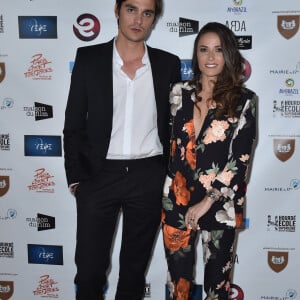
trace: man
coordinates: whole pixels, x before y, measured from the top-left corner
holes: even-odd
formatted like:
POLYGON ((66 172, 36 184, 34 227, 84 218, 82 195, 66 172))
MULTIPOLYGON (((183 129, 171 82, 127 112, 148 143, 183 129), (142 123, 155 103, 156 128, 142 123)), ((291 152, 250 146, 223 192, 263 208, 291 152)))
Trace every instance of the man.
POLYGON ((178 57, 166 52, 146 46, 145 42, 162 10, 162 0, 116 0, 115 13, 118 23, 118 36, 107 43, 79 48, 76 57, 65 115, 64 136, 65 166, 67 179, 71 192, 76 196, 77 210, 77 241, 75 259, 77 270, 75 281, 77 287, 76 300, 95 300, 104 299, 103 289, 107 282, 106 273, 110 264, 110 251, 120 210, 123 214, 123 223, 119 277, 115 300, 139 300, 143 298, 145 282, 145 274, 160 221, 162 189, 166 171, 166 163, 169 152, 169 134, 168 130, 169 112, 168 98, 170 85, 180 80, 180 61, 178 57))

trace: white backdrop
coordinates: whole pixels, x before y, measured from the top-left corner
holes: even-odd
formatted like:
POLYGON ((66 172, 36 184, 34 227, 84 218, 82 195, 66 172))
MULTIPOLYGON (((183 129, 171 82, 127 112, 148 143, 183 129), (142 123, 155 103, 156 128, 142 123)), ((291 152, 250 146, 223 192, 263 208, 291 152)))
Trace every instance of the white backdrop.
MULTIPOLYGON (((78 1, 66 0, 0 0, 0 299, 28 300, 46 298, 69 300, 74 299, 73 277, 75 273, 74 254, 76 223, 75 202, 67 188, 60 145, 72 64, 77 47, 103 42, 112 38, 117 33, 117 26, 113 11, 115 1, 103 0, 78 1), (78 17, 88 13, 82 25, 78 17)), ((299 139, 300 135, 300 29, 300 0, 275 0, 269 1, 247 0, 165 0, 165 11, 148 40, 148 44, 175 53, 183 60, 191 60, 193 43, 197 30, 210 21, 218 21, 228 25, 251 48, 240 50, 251 66, 251 75, 245 84, 259 95, 259 123, 258 138, 247 196, 246 227, 239 235, 231 299, 238 300, 272 299, 277 300, 300 299, 299 269, 300 265, 300 240, 298 224, 300 205, 299 139)), ((166 267, 161 238, 159 234, 147 280, 148 285, 146 297, 155 300, 165 300, 166 267)), ((108 300, 113 300, 118 270, 119 230, 117 234, 112 260, 112 270, 109 276, 108 300)), ((197 283, 201 285, 202 278, 201 247, 199 247, 199 257, 197 283)), ((182 75, 186 74, 183 63, 182 75)))

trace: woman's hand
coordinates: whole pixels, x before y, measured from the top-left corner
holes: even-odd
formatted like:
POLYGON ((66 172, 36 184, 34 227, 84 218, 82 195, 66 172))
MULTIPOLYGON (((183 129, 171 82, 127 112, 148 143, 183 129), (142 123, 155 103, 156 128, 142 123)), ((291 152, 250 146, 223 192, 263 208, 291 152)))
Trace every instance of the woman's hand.
POLYGON ((200 201, 200 202, 189 208, 185 216, 185 223, 187 228, 194 230, 198 230, 200 229, 198 223, 199 219, 208 211, 214 202, 210 197, 206 196, 200 201))

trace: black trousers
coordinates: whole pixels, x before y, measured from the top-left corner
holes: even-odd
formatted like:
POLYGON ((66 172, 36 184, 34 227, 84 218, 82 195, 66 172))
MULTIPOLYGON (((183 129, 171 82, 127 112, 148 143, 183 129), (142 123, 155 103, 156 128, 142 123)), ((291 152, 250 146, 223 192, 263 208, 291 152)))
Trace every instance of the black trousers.
POLYGON ((77 270, 75 281, 77 287, 76 300, 97 300, 104 299, 103 290, 107 283, 107 271, 110 265, 111 248, 118 218, 120 211, 123 213, 122 238, 119 261, 119 276, 115 300, 139 300, 143 299, 145 283, 145 275, 151 255, 158 228, 160 223, 162 191, 165 177, 165 166, 161 155, 151 158, 132 160, 107 160, 101 173, 96 177, 80 183, 76 191, 77 215, 77 235, 75 259, 77 270))

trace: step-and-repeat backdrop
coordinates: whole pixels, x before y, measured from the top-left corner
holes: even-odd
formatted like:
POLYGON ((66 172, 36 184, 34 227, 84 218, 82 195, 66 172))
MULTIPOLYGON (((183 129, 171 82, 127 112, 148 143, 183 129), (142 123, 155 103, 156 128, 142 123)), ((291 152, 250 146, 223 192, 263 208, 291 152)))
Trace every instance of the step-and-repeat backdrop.
MULTIPOLYGON (((74 1, 70 0, 0 0, 0 299, 33 300, 52 298, 66 300, 74 299, 74 289, 73 278, 75 273, 74 256, 76 221, 75 202, 67 187, 63 164, 62 133, 64 113, 74 59, 77 47, 99 43, 110 40, 117 32, 113 0, 74 1)), ((300 210, 300 92, 300 5, 299 0, 275 0, 269 1, 247 0, 165 0, 165 10, 148 41, 149 45, 175 53, 181 58, 183 80, 191 75, 190 63, 194 38, 201 27, 209 21, 216 21, 226 24, 236 35, 242 53, 246 59, 245 70, 246 85, 259 95, 258 139, 248 189, 245 228, 239 233, 231 297, 235 300, 281 300, 300 299, 300 239, 298 221, 300 210)), ((161 234, 159 235, 147 277, 145 299, 165 300, 166 263, 164 257, 161 234)), ((118 256, 122 217, 115 241, 107 295, 108 300, 113 300, 118 272, 118 256)), ((193 300, 202 299, 202 252, 199 244, 197 271, 198 289, 193 300)))

